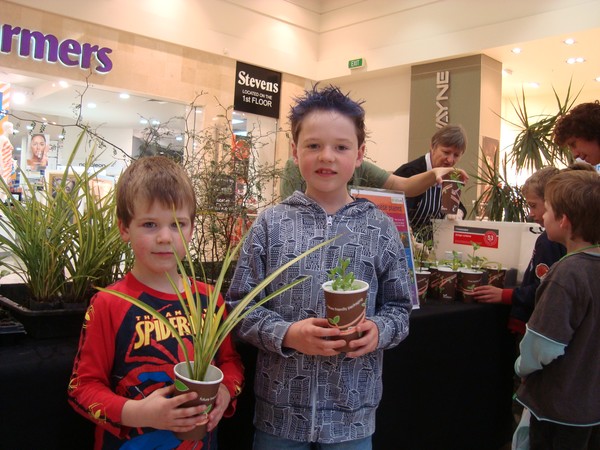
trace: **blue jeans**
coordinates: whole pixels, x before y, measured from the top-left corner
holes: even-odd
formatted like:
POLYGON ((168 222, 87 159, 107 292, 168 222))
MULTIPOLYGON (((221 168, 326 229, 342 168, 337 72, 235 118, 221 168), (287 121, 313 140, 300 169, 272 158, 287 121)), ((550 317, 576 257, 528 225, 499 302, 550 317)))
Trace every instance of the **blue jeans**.
POLYGON ((253 450, 341 450, 372 450, 371 436, 357 440, 348 441, 340 443, 324 444, 318 443, 302 442, 281 438, 255 429, 253 446, 253 450))

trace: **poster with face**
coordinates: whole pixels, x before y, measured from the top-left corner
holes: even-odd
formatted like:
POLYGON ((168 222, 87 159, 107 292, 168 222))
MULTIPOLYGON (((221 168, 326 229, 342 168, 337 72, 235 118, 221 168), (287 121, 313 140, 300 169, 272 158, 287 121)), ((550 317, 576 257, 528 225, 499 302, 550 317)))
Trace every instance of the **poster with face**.
POLYGON ((45 170, 48 165, 49 135, 45 134, 34 134, 29 136, 26 155, 27 155, 26 166, 29 170, 38 172, 42 170, 45 170))

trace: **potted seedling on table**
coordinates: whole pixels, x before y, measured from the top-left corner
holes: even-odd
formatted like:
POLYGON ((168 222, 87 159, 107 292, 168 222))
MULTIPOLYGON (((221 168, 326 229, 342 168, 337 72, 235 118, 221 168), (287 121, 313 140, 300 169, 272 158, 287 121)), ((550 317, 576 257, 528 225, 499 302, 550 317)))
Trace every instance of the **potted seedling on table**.
POLYGON ((439 285, 437 289, 439 292, 439 300, 449 301, 454 300, 457 288, 458 276, 460 268, 464 267, 460 253, 454 250, 452 252, 452 258, 446 259, 441 261, 442 264, 438 266, 437 270, 438 270, 439 285))
POLYGON ((498 262, 487 261, 483 263, 482 267, 487 274, 487 284, 503 289, 505 284, 506 272, 506 268, 503 268, 502 263, 498 262))
POLYGON ((417 242, 415 238, 413 242, 415 267, 415 277, 416 281, 418 298, 420 303, 424 303, 426 301, 429 285, 430 278, 432 272, 429 270, 432 262, 428 260, 433 246, 433 240, 431 239, 424 242, 417 242))
MULTIPOLYGON (((330 327, 340 328, 341 333, 341 337, 348 343, 353 340, 361 336, 355 330, 356 326, 365 320, 367 299, 369 286, 367 282, 360 280, 356 280, 353 272, 348 270, 351 261, 349 258, 341 259, 337 266, 329 270, 328 275, 329 281, 323 283, 322 287, 324 291, 326 306, 326 315, 330 327)), ((350 351, 350 347, 346 344, 340 351, 350 351)))
MULTIPOLYGON (((228 312, 220 294, 230 266, 235 259, 243 243, 243 239, 232 249, 227 250, 220 272, 213 286, 208 286, 208 293, 204 295, 197 292, 193 285, 196 275, 189 247, 185 245, 186 253, 183 261, 177 261, 183 284, 183 293, 180 292, 174 280, 169 277, 173 290, 177 296, 190 331, 181 336, 179 330, 186 327, 175 327, 171 317, 167 317, 144 302, 125 293, 105 288, 97 287, 99 291, 108 293, 127 301, 154 317, 167 332, 176 339, 182 351, 184 361, 175 365, 175 396, 192 390, 200 393, 196 402, 187 402, 183 407, 201 404, 208 404, 210 409, 216 397, 223 374, 217 367, 212 364, 219 348, 229 334, 242 319, 254 310, 283 292, 305 281, 309 277, 301 277, 256 301, 255 300, 274 279, 291 266, 318 249, 331 243, 336 238, 332 238, 315 246, 278 268, 241 299, 237 306, 228 312)), ((206 423, 199 425, 188 433, 176 433, 178 438, 184 440, 201 440, 206 433, 206 423)), ((185 239, 180 229, 180 237, 184 243, 185 239)))
POLYGON ((474 291, 475 287, 480 286, 483 282, 483 277, 484 273, 481 266, 486 262, 486 258, 476 255, 477 250, 480 248, 480 244, 471 241, 472 252, 468 257, 466 267, 460 269, 459 280, 459 296, 463 302, 468 303, 474 302, 474 291))

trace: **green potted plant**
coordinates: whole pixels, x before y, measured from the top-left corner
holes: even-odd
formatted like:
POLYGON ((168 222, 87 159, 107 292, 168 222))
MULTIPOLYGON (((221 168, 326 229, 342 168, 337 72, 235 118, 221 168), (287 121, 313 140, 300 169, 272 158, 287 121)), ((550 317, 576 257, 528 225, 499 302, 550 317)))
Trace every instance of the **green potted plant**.
POLYGON ((436 289, 439 291, 438 298, 444 301, 451 301, 455 299, 457 288, 459 271, 464 265, 461 256, 458 251, 452 250, 452 257, 440 261, 440 264, 437 268, 437 280, 439 284, 436 289))
POLYGON ((440 211, 444 214, 456 214, 459 208, 460 203, 461 191, 464 185, 460 172, 456 170, 454 170, 444 177, 442 181, 441 200, 441 207, 440 211))
POLYGON ((459 297, 463 302, 468 303, 474 302, 474 288, 478 286, 482 285, 484 272, 481 267, 485 262, 487 258, 476 255, 477 250, 480 248, 480 244, 471 241, 472 252, 467 257, 466 266, 460 269, 458 284, 458 289, 459 297))
POLYGON ((432 263, 429 259, 429 255, 431 254, 433 246, 433 239, 429 239, 423 242, 417 242, 417 235, 413 241, 415 269, 415 279, 417 287, 417 293, 420 303, 424 303, 426 301, 429 287, 429 283, 432 272, 430 269, 432 267, 432 263))
POLYGON ((529 116, 524 89, 521 95, 515 102, 511 101, 517 120, 513 122, 503 117, 503 120, 520 130, 515 138, 507 157, 503 157, 500 165, 497 151, 493 163, 484 157, 480 159, 479 172, 469 174, 476 182, 479 192, 471 213, 472 217, 497 221, 526 222, 528 210, 519 187, 510 184, 507 177, 508 171, 507 167, 509 162, 516 168, 523 168, 533 171, 548 165, 568 165, 574 160, 568 148, 562 148, 553 143, 552 135, 555 123, 563 115, 567 113, 576 102, 581 90, 575 95, 571 94, 572 85, 570 81, 564 100, 560 99, 555 89, 553 88, 556 101, 556 113, 529 116))
MULTIPOLYGON (((19 276, 24 283, 14 285, 4 284, 1 288, 0 304, 9 309, 25 327, 28 334, 34 337, 47 337, 79 335, 87 303, 91 296, 93 283, 110 283, 120 276, 123 271, 128 269, 129 247, 120 239, 112 194, 98 199, 92 183, 102 169, 95 169, 93 156, 88 157, 81 171, 75 171, 72 166, 73 159, 85 135, 85 130, 80 136, 67 164, 67 170, 41 189, 21 171, 21 181, 26 191, 23 201, 12 200, 0 203, 1 222, 0 249, 11 256, 0 260, 0 267, 19 276)), ((13 199, 9 187, 2 179, 0 189, 6 198, 13 199)))
POLYGON ((329 280, 322 284, 322 288, 324 292, 327 319, 330 326, 340 329, 341 332, 340 337, 345 340, 347 344, 339 350, 344 351, 351 351, 348 342, 361 336, 355 331, 355 327, 360 323, 365 320, 366 308, 368 297, 369 284, 361 280, 356 280, 353 272, 347 270, 351 262, 349 258, 344 258, 339 261, 338 265, 328 271, 328 276, 329 280))
POLYGON ((555 123, 561 116, 567 113, 576 102, 581 90, 572 97, 571 93, 572 84, 570 81, 564 100, 561 101, 555 89, 553 90, 557 104, 557 108, 555 114, 542 114, 530 117, 527 111, 525 92, 523 88, 521 99, 517 98, 516 102, 511 103, 519 121, 515 123, 505 120, 520 130, 516 137, 509 155, 510 159, 516 167, 522 167, 534 171, 548 165, 555 165, 559 162, 565 165, 570 164, 573 160, 571 152, 566 148, 562 148, 553 143, 552 134, 555 123))
MULTIPOLYGON (((156 319, 166 328, 177 341, 182 351, 185 360, 175 365, 176 385, 176 395, 207 383, 211 385, 211 395, 203 394, 197 403, 212 404, 222 377, 220 370, 211 364, 219 348, 227 336, 242 319, 252 311, 283 292, 306 280, 309 277, 302 277, 287 285, 283 286, 253 303, 256 297, 281 273, 314 251, 331 243, 335 238, 318 244, 285 264, 269 275, 240 301, 237 306, 226 315, 226 304, 218 305, 218 299, 227 276, 229 267, 235 259, 243 243, 243 239, 232 249, 227 250, 220 272, 204 302, 200 293, 194 292, 191 280, 196 279, 195 265, 189 246, 185 245, 186 251, 184 261, 177 261, 184 285, 184 292, 180 293, 174 280, 170 280, 191 329, 188 336, 181 336, 171 321, 160 312, 136 298, 121 292, 102 287, 96 287, 99 291, 108 293, 131 303, 156 319), (190 339, 193 352, 189 352, 185 340, 190 339)), ((190 432, 178 436, 182 439, 200 440, 205 433, 205 423, 190 432)), ((180 239, 185 240, 180 229, 180 239)))
POLYGON ((506 268, 503 268, 502 263, 498 262, 486 261, 482 266, 485 271, 487 275, 487 284, 500 288, 504 288, 506 275, 506 268))
POLYGON ((480 173, 469 174, 475 181, 475 185, 481 189, 481 193, 476 200, 471 214, 481 219, 486 219, 496 221, 525 222, 528 214, 528 208, 519 187, 512 185, 508 182, 508 164, 506 156, 503 158, 501 168, 497 170, 498 164, 498 152, 494 156, 494 162, 490 163, 486 157, 480 157, 480 173))

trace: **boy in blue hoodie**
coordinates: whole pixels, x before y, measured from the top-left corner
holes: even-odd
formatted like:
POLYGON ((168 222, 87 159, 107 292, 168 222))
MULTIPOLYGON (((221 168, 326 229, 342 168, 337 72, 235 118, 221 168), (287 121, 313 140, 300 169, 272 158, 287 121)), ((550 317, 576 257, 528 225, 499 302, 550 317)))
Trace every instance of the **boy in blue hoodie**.
POLYGON ((314 441, 324 449, 371 449, 371 436, 375 430, 375 415, 382 393, 383 350, 397 346, 408 334, 411 305, 409 294, 409 273, 398 231, 391 219, 368 200, 352 198, 346 184, 363 160, 365 145, 364 108, 337 88, 330 86, 320 90, 314 88, 297 100, 290 113, 293 139, 293 157, 306 183, 305 193, 297 191, 281 203, 261 213, 253 225, 244 244, 227 298, 232 307, 269 273, 317 243, 339 235, 333 243, 302 260, 296 271, 288 270, 265 289, 270 292, 300 276, 309 275, 310 279, 258 308, 247 316, 236 331, 239 338, 259 348, 254 389, 256 400, 254 449, 309 449, 314 441), (357 327, 363 336, 350 343, 351 350, 347 353, 340 352, 346 341, 339 339, 339 329, 328 327, 321 284, 327 280, 327 272, 345 258, 351 258, 350 269, 358 279, 369 282, 366 320, 357 327))

